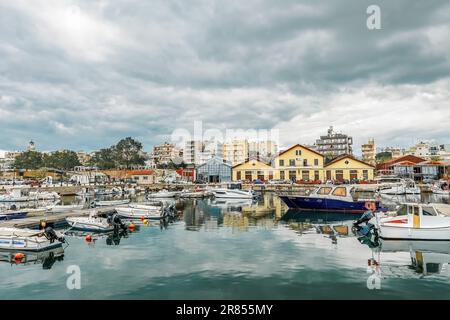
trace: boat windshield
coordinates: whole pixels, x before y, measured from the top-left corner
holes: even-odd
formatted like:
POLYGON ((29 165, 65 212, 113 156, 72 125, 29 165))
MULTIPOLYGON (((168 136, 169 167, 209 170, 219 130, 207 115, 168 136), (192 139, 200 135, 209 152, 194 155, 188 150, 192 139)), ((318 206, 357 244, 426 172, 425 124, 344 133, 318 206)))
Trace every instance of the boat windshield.
POLYGON ((317 194, 323 195, 327 195, 330 194, 330 193, 332 189, 331 187, 321 187, 317 192, 317 194))
POLYGON ((422 213, 424 216, 437 216, 437 213, 434 207, 428 207, 424 206, 422 209, 423 210, 422 213))
POLYGON ((347 195, 347 189, 344 187, 338 187, 333 191, 332 195, 337 196, 346 197, 347 195))

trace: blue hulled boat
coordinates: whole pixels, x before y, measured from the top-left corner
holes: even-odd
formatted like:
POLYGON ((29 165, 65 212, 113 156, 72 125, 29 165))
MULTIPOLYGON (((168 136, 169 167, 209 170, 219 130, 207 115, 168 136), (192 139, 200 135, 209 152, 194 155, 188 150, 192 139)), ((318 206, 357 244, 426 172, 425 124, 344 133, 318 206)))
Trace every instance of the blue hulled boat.
POLYGON ((6 211, 0 212, 0 221, 25 218, 27 216, 28 212, 26 211, 19 211, 21 210, 15 211, 15 210, 13 211, 6 211))
POLYGON ((326 185, 318 187, 308 195, 298 195, 282 192, 277 194, 287 206, 292 209, 297 209, 305 211, 326 211, 350 213, 356 213, 358 214, 367 211, 367 206, 368 202, 374 204, 376 211, 383 210, 379 201, 373 200, 364 200, 354 199, 352 195, 353 187, 345 185, 336 186, 332 185, 326 185))

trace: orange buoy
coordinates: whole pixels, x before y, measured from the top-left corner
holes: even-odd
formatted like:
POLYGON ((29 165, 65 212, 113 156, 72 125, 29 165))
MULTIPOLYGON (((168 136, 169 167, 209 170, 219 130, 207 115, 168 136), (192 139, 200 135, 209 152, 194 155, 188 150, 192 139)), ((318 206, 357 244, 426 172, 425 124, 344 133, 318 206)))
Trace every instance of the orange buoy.
POLYGON ((135 229, 135 225, 132 223, 128 226, 129 230, 131 230, 131 231, 135 229))
POLYGON ((89 233, 88 235, 86 235, 85 239, 87 242, 91 242, 92 241, 92 237, 89 233))
POLYGON ((14 255, 14 259, 16 262, 20 262, 23 259, 25 258, 25 254, 21 253, 17 253, 14 255))
POLYGON ((142 216, 140 217, 141 221, 144 221, 146 219, 144 218, 146 217, 142 216))

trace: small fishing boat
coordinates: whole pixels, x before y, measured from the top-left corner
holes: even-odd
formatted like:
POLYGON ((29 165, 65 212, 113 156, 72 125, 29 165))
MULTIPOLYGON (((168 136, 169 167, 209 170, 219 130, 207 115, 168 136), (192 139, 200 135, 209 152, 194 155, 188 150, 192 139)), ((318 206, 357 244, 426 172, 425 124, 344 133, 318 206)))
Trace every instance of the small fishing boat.
POLYGON ((231 189, 220 188, 216 189, 211 189, 211 192, 215 198, 232 199, 254 199, 255 195, 253 191, 251 190, 246 191, 238 189, 231 189))
POLYGON ((115 209, 118 215, 123 218, 130 219, 150 219, 148 220, 162 219, 164 216, 163 212, 164 212, 162 209, 158 210, 154 210, 152 209, 148 210, 144 209, 140 209, 125 207, 116 207, 115 209))
POLYGON ((66 221, 72 229, 84 231, 101 232, 107 232, 114 231, 118 227, 123 225, 120 218, 113 216, 106 218, 98 216, 96 212, 92 211, 89 216, 71 217, 67 217, 66 221))
POLYGON ((320 211, 333 212, 356 213, 362 213, 366 211, 368 202, 373 203, 376 211, 383 210, 379 201, 374 199, 354 199, 353 192, 354 187, 350 185, 342 185, 338 186, 330 185, 317 186, 313 191, 308 194, 302 195, 298 195, 287 192, 279 192, 278 195, 281 199, 289 208, 307 211, 320 211))
POLYGON ((152 198, 174 198, 180 195, 180 192, 178 191, 174 191, 162 190, 155 193, 151 193, 147 195, 147 198, 151 199, 152 198))
POLYGON ((59 213, 68 212, 76 210, 80 210, 83 209, 84 205, 83 204, 80 204, 76 205, 51 205, 46 207, 47 211, 53 213, 59 213))
POLYGON ((131 200, 129 199, 123 199, 121 200, 97 200, 94 202, 95 206, 102 207, 111 206, 115 206, 127 204, 131 202, 131 200))
POLYGON ((440 214, 432 204, 425 204, 409 203, 403 205, 398 211, 396 216, 378 219, 377 225, 381 239, 406 240, 450 240, 450 217, 440 214))
POLYGON ((0 221, 3 220, 8 220, 25 218, 27 216, 28 212, 29 211, 21 210, 8 210, 0 212, 0 221))
POLYGON ((400 195, 417 194, 421 194, 421 192, 420 188, 416 185, 414 181, 410 179, 401 179, 400 182, 389 185, 388 186, 380 187, 379 193, 381 194, 392 195, 400 195))
POLYGON ((431 191, 435 194, 445 196, 450 196, 450 188, 449 183, 445 181, 435 183, 431 188, 431 191))
POLYGON ((12 250, 35 251, 39 251, 46 250, 60 246, 66 241, 63 236, 55 231, 51 228, 47 228, 44 230, 38 230, 13 228, 0 227, 0 250, 12 250))

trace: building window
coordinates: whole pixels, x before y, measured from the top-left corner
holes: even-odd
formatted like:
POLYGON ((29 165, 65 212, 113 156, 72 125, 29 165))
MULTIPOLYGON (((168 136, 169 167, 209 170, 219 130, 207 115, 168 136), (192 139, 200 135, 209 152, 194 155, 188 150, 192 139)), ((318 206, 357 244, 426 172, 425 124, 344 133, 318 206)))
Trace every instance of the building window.
POLYGON ((301 150, 296 150, 296 154, 295 152, 296 156, 301 156, 302 153, 301 150))
POLYGON ((280 171, 280 178, 281 180, 285 180, 285 172, 284 171, 280 171))
POLYGON ((284 161, 285 160, 281 159, 279 161, 279 166, 284 166, 284 161))
POLYGON ((369 175, 368 170, 363 170, 363 180, 367 181, 368 179, 369 181, 369 175))
POLYGON ((314 165, 317 166, 319 165, 319 159, 314 159, 314 165))
POLYGON ((269 171, 269 180, 273 180, 273 171, 269 171))
POLYGON ((319 181, 320 179, 319 171, 314 171, 314 179, 315 181, 319 181))
POLYGON ((302 180, 305 181, 309 181, 309 171, 302 171, 302 180))
POLYGON ((264 172, 262 171, 258 171, 257 174, 257 178, 262 181, 264 181, 264 172))
POLYGON ((307 159, 304 159, 303 162, 303 166, 306 167, 308 166, 308 162, 307 159))
POLYGON ((352 181, 358 179, 358 174, 357 170, 350 170, 350 181, 352 181))
POLYGON ((289 166, 293 167, 294 165, 295 167, 295 159, 290 159, 289 162, 289 166))
POLYGON ((241 180, 241 171, 237 171, 237 180, 241 180))
POLYGON ((245 171, 245 180, 253 181, 252 180, 252 172, 250 171, 245 171))
POLYGON ((143 180, 148 180, 148 176, 143 176, 143 180))

